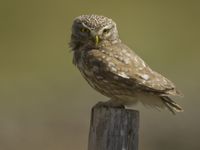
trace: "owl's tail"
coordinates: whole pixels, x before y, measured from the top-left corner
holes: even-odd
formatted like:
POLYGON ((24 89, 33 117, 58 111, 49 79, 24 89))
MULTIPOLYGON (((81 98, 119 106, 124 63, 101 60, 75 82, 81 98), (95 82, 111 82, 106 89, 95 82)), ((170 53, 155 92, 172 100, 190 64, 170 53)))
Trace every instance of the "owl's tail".
POLYGON ((167 96, 163 96, 159 98, 163 99, 162 100, 164 104, 172 113, 173 114, 175 115, 177 111, 178 112, 183 112, 184 111, 181 106, 180 106, 175 102, 167 96))

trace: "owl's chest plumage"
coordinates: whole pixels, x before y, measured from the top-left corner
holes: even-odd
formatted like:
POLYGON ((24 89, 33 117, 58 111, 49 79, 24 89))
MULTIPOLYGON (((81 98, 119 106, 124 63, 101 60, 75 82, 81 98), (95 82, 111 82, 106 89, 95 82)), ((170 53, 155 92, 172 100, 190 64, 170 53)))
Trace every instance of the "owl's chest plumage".
MULTIPOLYGON (((112 71, 118 71, 119 66, 117 67, 115 66, 119 64, 115 64, 112 60, 112 56, 113 58, 115 57, 120 58, 120 54, 124 55, 120 53, 113 53, 112 48, 111 50, 109 49, 103 48, 99 50, 94 49, 88 50, 81 50, 75 53, 74 56, 75 61, 76 59, 76 64, 82 75, 86 80, 89 84, 91 86, 102 94, 108 97, 112 98, 116 98, 124 96, 129 97, 134 97, 135 93, 134 90, 134 86, 131 84, 130 86, 126 81, 122 81, 119 77, 113 74, 109 73, 108 69, 112 69, 112 71), (92 51, 99 51, 98 55, 92 56, 92 51), (105 63, 100 63, 100 62, 104 62, 105 63)), ((125 72, 124 75, 125 77, 125 72)))

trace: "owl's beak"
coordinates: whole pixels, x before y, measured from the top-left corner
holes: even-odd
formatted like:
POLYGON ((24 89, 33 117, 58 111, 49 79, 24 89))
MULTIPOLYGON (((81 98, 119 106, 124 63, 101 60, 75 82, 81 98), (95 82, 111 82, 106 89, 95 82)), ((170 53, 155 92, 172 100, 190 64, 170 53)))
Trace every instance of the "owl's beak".
POLYGON ((98 45, 99 43, 99 36, 97 34, 95 37, 95 45, 98 45))
POLYGON ((93 40, 96 46, 99 44, 100 40, 98 33, 94 31, 91 31, 92 40, 93 40))

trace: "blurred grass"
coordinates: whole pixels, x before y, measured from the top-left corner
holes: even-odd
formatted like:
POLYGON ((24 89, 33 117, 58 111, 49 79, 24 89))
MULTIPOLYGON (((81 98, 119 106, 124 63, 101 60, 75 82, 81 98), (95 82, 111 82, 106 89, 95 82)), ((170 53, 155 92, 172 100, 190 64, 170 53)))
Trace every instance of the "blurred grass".
POLYGON ((199 17, 200 13, 198 1, 167 1, 163 2, 159 1, 116 1, 112 0, 108 1, 103 0, 99 1, 68 1, 61 0, 55 1, 39 0, 33 1, 17 0, 2 0, 0 3, 0 14, 1 18, 0 29, 0 100, 0 149, 5 150, 19 149, 24 150, 41 149, 46 150, 61 149, 86 149, 89 123, 90 108, 98 101, 107 99, 90 88, 77 70, 72 64, 72 55, 68 47, 71 25, 73 18, 79 15, 91 13, 100 14, 113 18, 117 22, 121 38, 126 43, 136 51, 153 68, 173 80, 184 94, 185 98, 176 100, 185 107, 185 112, 174 117, 166 111, 159 112, 147 109, 141 106, 135 107, 141 110, 140 145, 140 149, 157 150, 161 149, 182 150, 191 149, 198 150, 200 146, 198 139, 200 135, 199 127, 200 123, 198 114, 200 113, 198 96, 200 79, 199 60, 200 50, 200 21, 199 17))

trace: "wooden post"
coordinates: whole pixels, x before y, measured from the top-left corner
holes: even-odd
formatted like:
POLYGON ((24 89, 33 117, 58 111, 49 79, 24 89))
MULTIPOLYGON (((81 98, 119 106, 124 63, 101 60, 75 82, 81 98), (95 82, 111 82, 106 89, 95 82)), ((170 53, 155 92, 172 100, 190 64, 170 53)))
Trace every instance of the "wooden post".
POLYGON ((138 150, 138 139, 139 119, 139 112, 135 110, 122 109, 118 108, 108 108, 95 106, 92 109, 89 138, 88 150, 138 150))

